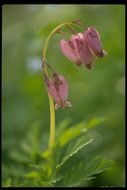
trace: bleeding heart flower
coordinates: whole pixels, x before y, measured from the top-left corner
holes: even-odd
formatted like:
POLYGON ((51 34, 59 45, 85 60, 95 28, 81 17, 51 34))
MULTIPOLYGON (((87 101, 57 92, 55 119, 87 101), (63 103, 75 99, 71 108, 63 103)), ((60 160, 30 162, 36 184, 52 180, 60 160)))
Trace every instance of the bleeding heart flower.
POLYGON ((71 107, 71 105, 69 101, 67 101, 68 91, 68 86, 67 82, 63 76, 61 75, 59 75, 55 73, 54 72, 53 79, 48 78, 46 74, 45 77, 45 81, 47 89, 49 93, 53 98, 56 104, 55 103, 55 107, 56 111, 59 107, 62 107, 64 109, 66 107, 71 107))
POLYGON ((101 58, 106 55, 107 55, 106 51, 102 49, 102 47, 99 33, 97 32, 95 28, 91 27, 89 27, 85 33, 84 31, 84 37, 86 40, 90 48, 97 57, 101 58))
POLYGON ((89 27, 86 32, 82 33, 78 33, 77 35, 72 35, 70 39, 71 40, 66 40, 62 39, 60 42, 60 46, 62 53, 63 51, 64 56, 68 58, 70 61, 74 62, 77 66, 81 66, 81 64, 83 64, 89 69, 93 68, 92 67, 92 64, 94 61, 96 57, 102 57, 107 54, 104 50, 102 50, 101 46, 100 37, 98 33, 94 28, 90 27, 89 27))
POLYGON ((60 44, 61 50, 65 56, 66 57, 71 61, 75 63, 77 66, 81 66, 79 65, 83 64, 89 69, 91 69, 92 65, 92 63, 95 58, 91 51, 90 50, 90 49, 85 39, 84 40, 84 35, 81 33, 76 34, 78 35, 72 35, 70 39, 70 40, 67 41, 63 39, 63 40, 60 41, 60 44))

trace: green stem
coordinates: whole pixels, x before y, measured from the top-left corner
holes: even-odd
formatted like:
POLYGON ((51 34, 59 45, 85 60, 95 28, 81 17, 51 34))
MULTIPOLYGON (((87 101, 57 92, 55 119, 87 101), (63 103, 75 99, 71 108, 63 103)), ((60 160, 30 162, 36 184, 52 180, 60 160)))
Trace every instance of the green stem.
MULTIPOLYGON (((53 99, 48 92, 49 101, 50 113, 50 131, 49 144, 49 148, 52 149, 55 144, 55 112, 53 99)), ((51 32, 48 36, 44 45, 42 56, 44 62, 46 60, 46 56, 48 45, 50 40, 53 35, 54 34, 55 34, 58 29, 66 25, 71 24, 71 22, 66 22, 68 23, 63 23, 59 25, 51 31, 51 32)), ((44 72, 48 75, 47 65, 45 63, 44 66, 44 72)))

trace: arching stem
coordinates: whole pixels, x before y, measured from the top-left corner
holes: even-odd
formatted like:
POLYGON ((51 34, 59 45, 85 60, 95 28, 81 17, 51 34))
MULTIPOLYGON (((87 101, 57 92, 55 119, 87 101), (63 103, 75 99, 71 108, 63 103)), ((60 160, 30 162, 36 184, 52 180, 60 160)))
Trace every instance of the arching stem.
MULTIPOLYGON (((49 103, 50 111, 50 129, 49 144, 49 148, 52 149, 54 147, 55 143, 55 111, 53 99, 48 92, 49 103)), ((48 67, 46 63, 45 65, 46 59, 46 55, 49 42, 51 38, 57 31, 58 30, 62 27, 66 25, 72 24, 72 22, 66 22, 68 23, 63 23, 59 25, 51 31, 51 32, 48 36, 45 42, 42 55, 43 66, 44 72, 48 77, 48 71, 47 67, 48 67)))

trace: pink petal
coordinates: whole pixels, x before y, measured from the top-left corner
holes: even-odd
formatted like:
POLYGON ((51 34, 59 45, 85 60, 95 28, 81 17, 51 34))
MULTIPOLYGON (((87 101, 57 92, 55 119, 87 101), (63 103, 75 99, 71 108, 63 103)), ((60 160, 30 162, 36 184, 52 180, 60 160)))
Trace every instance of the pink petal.
POLYGON ((60 41, 60 46, 61 50, 65 57, 66 57, 71 61, 75 63, 79 63, 79 61, 76 54, 74 48, 73 50, 72 45, 69 45, 69 41, 67 41, 63 39, 63 40, 60 41))
POLYGON ((68 86, 67 82, 63 76, 61 75, 59 75, 55 73, 54 72, 53 79, 49 79, 45 74, 45 81, 47 89, 49 93, 53 98, 56 104, 55 105, 55 109, 59 109, 57 108, 62 107, 64 110, 64 107, 71 107, 71 106, 70 102, 67 101, 68 91, 68 86))
POLYGON ((67 82, 63 76, 61 75, 54 75, 54 83, 56 86, 57 91, 60 101, 61 102, 57 105, 56 103, 56 109, 58 107, 62 107, 62 108, 66 107, 66 103, 68 94, 68 86, 67 82), (59 82, 59 86, 58 84, 59 82))
POLYGON ((81 51, 80 49, 81 62, 89 69, 93 68, 92 67, 92 64, 95 59, 95 56, 94 56, 89 48, 88 44, 87 43, 85 39, 83 42, 83 45, 81 51))
POLYGON ((80 59, 81 63, 82 63, 89 69, 91 69, 93 60, 94 60, 94 57, 91 51, 90 50, 88 45, 85 39, 84 40, 84 36, 83 33, 79 33, 76 35, 71 37, 71 39, 73 42, 73 43, 75 46, 77 52, 77 56, 81 58, 80 59))
POLYGON ((95 28, 91 27, 90 26, 84 34, 84 37, 87 41, 89 46, 93 52, 97 57, 103 57, 105 54, 103 50, 102 51, 102 47, 99 33, 97 32, 95 28))
POLYGON ((72 35, 70 39, 70 40, 74 46, 75 50, 74 50, 77 57, 80 63, 79 66, 81 64, 81 60, 79 52, 79 50, 82 46, 81 42, 80 37, 79 35, 72 35))
POLYGON ((62 75, 58 75, 58 76, 62 83, 63 84, 59 85, 59 90, 58 91, 60 98, 60 99, 64 101, 65 100, 66 101, 68 94, 68 86, 67 82, 63 76, 62 75))
POLYGON ((60 104, 60 98, 54 84, 54 81, 53 81, 47 77, 45 77, 46 86, 49 93, 53 98, 57 104, 60 104))

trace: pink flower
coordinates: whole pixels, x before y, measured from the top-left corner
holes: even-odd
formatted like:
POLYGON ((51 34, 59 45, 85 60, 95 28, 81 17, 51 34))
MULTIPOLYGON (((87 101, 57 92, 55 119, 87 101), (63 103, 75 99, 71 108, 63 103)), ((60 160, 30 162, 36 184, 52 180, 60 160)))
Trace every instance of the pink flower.
POLYGON ((85 33, 84 31, 84 37, 86 40, 89 46, 92 51, 96 56, 101 58, 102 57, 108 54, 102 49, 102 47, 99 33, 97 32, 95 28, 91 27, 89 27, 85 33))
POLYGON ((88 45, 85 39, 84 40, 84 35, 81 33, 76 34, 78 35, 72 35, 70 39, 70 40, 67 41, 63 39, 63 40, 60 41, 60 46, 61 50, 65 56, 66 57, 71 61, 75 63, 77 66, 81 66, 79 65, 83 64, 89 69, 91 69, 93 60, 94 60, 94 57, 88 46, 88 45))
POLYGON ((60 42, 60 46, 61 50, 65 57, 67 57, 70 61, 74 62, 77 66, 80 66, 82 64, 83 64, 89 69, 93 68, 92 67, 92 64, 94 61, 96 57, 102 57, 107 54, 106 53, 101 47, 100 37, 98 33, 94 28, 90 27, 89 27, 85 33, 79 33, 76 35, 72 35, 70 39, 71 40, 66 40, 62 39, 60 42))
POLYGON ((71 105, 69 101, 67 101, 68 91, 68 86, 67 82, 63 76, 62 75, 54 74, 53 77, 53 79, 48 78, 46 74, 45 77, 45 81, 47 89, 49 93, 52 97, 54 100, 56 104, 55 103, 55 107, 56 111, 59 107, 62 107, 64 109, 66 107, 71 107, 71 105))

